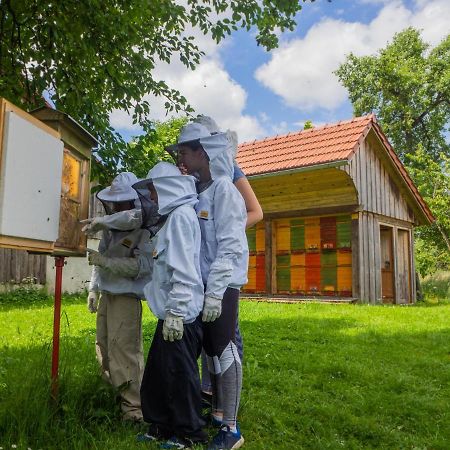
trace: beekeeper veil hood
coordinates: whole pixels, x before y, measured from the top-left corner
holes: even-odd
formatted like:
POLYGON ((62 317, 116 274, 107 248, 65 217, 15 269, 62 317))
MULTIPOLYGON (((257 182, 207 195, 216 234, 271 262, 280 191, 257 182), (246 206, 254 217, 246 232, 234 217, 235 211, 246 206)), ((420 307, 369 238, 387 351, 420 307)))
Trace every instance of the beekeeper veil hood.
POLYGON ((97 193, 97 197, 102 203, 108 215, 112 214, 117 211, 117 203, 130 202, 130 209, 135 206, 135 202, 138 198, 138 195, 132 187, 132 185, 138 181, 137 177, 131 172, 124 172, 117 175, 112 181, 111 185, 97 193))
POLYGON ((153 167, 149 172, 145 181, 147 184, 151 182, 154 186, 158 195, 158 213, 161 215, 167 215, 175 208, 184 204, 190 204, 193 206, 198 202, 194 176, 182 175, 179 169, 173 164, 166 162, 160 162, 153 167))
POLYGON ((214 120, 207 116, 200 116, 193 122, 189 123, 182 128, 180 134, 178 141, 178 146, 191 142, 198 141, 208 155, 211 175, 213 180, 221 176, 226 176, 232 179, 233 175, 233 162, 237 149, 237 138, 234 140, 235 133, 231 132, 218 132, 218 127, 214 120))

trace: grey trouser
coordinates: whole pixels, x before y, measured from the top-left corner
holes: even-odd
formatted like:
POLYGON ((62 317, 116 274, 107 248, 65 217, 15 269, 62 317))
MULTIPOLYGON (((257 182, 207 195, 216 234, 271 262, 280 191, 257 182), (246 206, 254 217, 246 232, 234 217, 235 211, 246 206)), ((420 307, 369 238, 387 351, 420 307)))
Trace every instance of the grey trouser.
POLYGON ((120 388, 121 404, 124 419, 141 420, 142 416, 140 400, 140 387, 144 368, 142 336, 142 302, 134 297, 123 295, 113 295, 102 291, 100 298, 97 314, 96 353, 102 371, 103 377, 115 387, 120 388))

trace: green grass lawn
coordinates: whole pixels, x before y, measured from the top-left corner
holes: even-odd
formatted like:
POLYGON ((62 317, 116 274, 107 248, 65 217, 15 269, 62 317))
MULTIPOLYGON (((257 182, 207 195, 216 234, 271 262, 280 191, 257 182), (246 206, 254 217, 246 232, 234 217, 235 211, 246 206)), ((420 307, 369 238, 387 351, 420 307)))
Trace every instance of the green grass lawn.
MULTIPOLYGON (((241 327, 245 342, 244 383, 240 418, 247 449, 371 449, 450 449, 450 303, 407 307, 316 304, 271 304, 242 301, 241 306, 241 327)), ((158 447, 135 442, 136 428, 122 424, 112 390, 101 381, 94 354, 95 316, 87 312, 84 298, 68 297, 63 298, 61 355, 60 399, 58 405, 49 401, 49 380, 53 313, 51 300, 35 293, 0 296, 0 447, 9 450, 13 444, 19 449, 149 449, 158 447)), ((145 305, 144 326, 145 344, 148 349, 155 323, 145 305)))

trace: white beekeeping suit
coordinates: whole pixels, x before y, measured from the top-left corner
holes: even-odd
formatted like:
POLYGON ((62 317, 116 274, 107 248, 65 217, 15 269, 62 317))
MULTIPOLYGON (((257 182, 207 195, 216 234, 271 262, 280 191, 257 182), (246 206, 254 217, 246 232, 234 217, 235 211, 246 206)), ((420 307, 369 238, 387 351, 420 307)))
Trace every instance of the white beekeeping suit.
POLYGON ((202 233, 201 265, 203 281, 206 285, 205 295, 221 299, 227 287, 240 288, 247 282, 248 256, 248 245, 245 230, 247 215, 244 200, 232 181, 236 140, 233 132, 219 133, 211 135, 206 127, 200 123, 189 123, 180 132, 179 143, 198 139, 209 158, 210 171, 213 182, 208 188, 199 193, 199 201, 196 208, 202 233), (232 223, 233 227, 228 226, 232 223))
POLYGON ((90 218, 80 221, 80 222, 84 224, 82 231, 89 235, 92 235, 102 230, 106 230, 127 231, 139 228, 142 226, 142 213, 140 209, 136 208, 130 210, 122 211, 112 214, 98 217, 90 218))
POLYGON ((172 437, 163 447, 170 448, 185 448, 197 442, 202 444, 208 436, 201 430, 204 423, 201 413, 200 385, 197 360, 200 354, 202 334, 202 325, 200 317, 203 305, 203 286, 200 267, 200 249, 201 233, 194 207, 198 201, 194 177, 182 174, 175 165, 165 162, 160 162, 150 171, 147 179, 133 186, 138 190, 147 185, 151 198, 157 200, 160 215, 167 216, 165 223, 155 236, 155 247, 153 253, 153 268, 152 281, 143 289, 151 311, 159 318, 146 363, 141 390, 142 408, 144 420, 151 424, 157 423, 158 427, 151 426, 147 435, 150 440, 168 438, 162 430, 169 430, 172 437))
POLYGON ((182 318, 184 323, 190 323, 198 316, 202 309, 203 303, 203 291, 200 268, 200 234, 194 208, 198 201, 197 196, 194 176, 182 175, 177 167, 169 163, 160 162, 148 173, 148 180, 138 183, 136 187, 151 180, 157 191, 159 212, 160 216, 167 216, 167 220, 155 236, 153 255, 153 274, 152 279, 144 288, 145 296, 153 313, 160 319, 164 320, 169 313, 182 318))
MULTIPOLYGON (((123 417, 128 420, 142 420, 140 401, 140 385, 144 368, 142 341, 142 308, 140 299, 143 298, 143 289, 150 279, 152 267, 150 232, 145 229, 129 229, 129 231, 118 231, 112 224, 126 225, 125 219, 131 215, 123 214, 132 209, 121 212, 114 220, 106 221, 114 229, 103 229, 98 252, 90 252, 88 259, 90 264, 94 266, 89 288, 90 292, 88 305, 91 312, 97 311, 97 327, 96 346, 97 356, 105 378, 115 387, 125 386, 120 392, 123 417), (100 293, 98 308, 92 298, 100 293)), ((99 192, 97 196, 104 206, 107 213, 113 213, 118 205, 127 205, 133 209, 137 194, 130 186, 138 180, 133 174, 125 172, 118 175, 109 187, 99 192)), ((127 225, 136 225, 137 221, 131 220, 127 225)))
MULTIPOLYGON (((210 132, 208 128, 201 123, 186 124, 181 131, 177 146, 188 148, 190 152, 199 151, 198 142, 208 156, 208 161, 197 156, 197 164, 200 164, 201 176, 199 186, 199 200, 196 209, 202 234, 201 261, 202 279, 206 286, 202 319, 205 323, 203 345, 206 352, 213 391, 212 402, 212 414, 215 420, 223 422, 223 426, 213 441, 223 443, 223 439, 231 440, 235 449, 243 444, 243 438, 240 433, 237 422, 237 414, 242 384, 242 367, 235 343, 235 335, 239 297, 239 290, 247 281, 248 257, 248 246, 245 230, 247 215, 244 200, 232 181, 233 173, 233 162, 237 147, 237 138, 235 133, 210 132), (205 164, 208 164, 211 180, 208 180, 205 164)), ((210 448, 233 448, 227 446, 210 448)))

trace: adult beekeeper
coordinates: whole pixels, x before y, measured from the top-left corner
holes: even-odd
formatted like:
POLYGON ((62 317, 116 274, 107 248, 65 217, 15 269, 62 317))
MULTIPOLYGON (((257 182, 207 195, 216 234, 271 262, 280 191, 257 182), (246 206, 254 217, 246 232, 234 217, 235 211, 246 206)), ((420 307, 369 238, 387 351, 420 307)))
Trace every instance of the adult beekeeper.
POLYGON ((194 122, 186 125, 181 130, 176 149, 179 164, 183 166, 189 174, 195 174, 198 178, 197 189, 199 200, 196 209, 202 234, 201 259, 202 278, 205 288, 202 319, 204 323, 204 338, 203 345, 206 352, 213 391, 212 414, 215 423, 221 424, 219 432, 212 440, 208 448, 213 450, 238 448, 243 445, 244 440, 240 432, 237 419, 242 383, 242 365, 236 346, 236 324, 240 288, 247 282, 248 248, 245 230, 247 215, 244 200, 232 181, 233 173, 233 163, 236 147, 236 137, 232 132, 212 133, 203 124, 194 122))
POLYGON ((111 185, 98 193, 97 198, 102 202, 107 216, 112 216, 117 213, 116 222, 122 230, 113 229, 113 220, 109 225, 112 229, 104 228, 98 252, 89 251, 88 258, 89 264, 94 266, 89 286, 88 307, 89 311, 97 313, 96 352, 104 378, 119 390, 123 420, 141 421, 140 386, 144 367, 142 341, 142 308, 140 299, 144 297, 143 288, 149 282, 151 275, 151 254, 150 231, 141 228, 133 229, 137 222, 131 221, 129 230, 125 230, 124 222, 120 220, 128 216, 123 212, 135 210, 135 202, 138 197, 131 185, 138 181, 135 175, 126 171, 116 176, 111 185))

